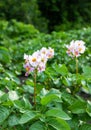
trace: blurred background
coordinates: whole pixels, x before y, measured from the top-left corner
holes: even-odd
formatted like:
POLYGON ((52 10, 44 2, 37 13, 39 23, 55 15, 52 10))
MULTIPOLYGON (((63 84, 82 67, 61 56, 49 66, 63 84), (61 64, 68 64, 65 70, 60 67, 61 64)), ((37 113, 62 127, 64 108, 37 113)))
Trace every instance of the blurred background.
POLYGON ((12 19, 16 19, 17 21, 21 21, 25 23, 32 24, 40 31, 42 32, 49 33, 55 30, 56 31, 74 29, 78 29, 84 27, 90 26, 91 24, 91 0, 0 0, 0 20, 6 20, 10 21, 12 19))

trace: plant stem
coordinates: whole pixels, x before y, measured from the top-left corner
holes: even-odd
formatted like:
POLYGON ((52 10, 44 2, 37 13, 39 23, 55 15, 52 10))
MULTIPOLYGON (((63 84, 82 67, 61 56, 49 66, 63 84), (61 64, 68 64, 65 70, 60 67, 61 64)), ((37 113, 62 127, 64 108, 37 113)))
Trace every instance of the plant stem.
POLYGON ((73 94, 73 95, 77 94, 75 93, 79 91, 79 86, 77 84, 78 70, 78 60, 76 56, 76 84, 73 94))
POLYGON ((76 56, 76 74, 78 74, 78 60, 76 56))
POLYGON ((35 70, 34 75, 34 106, 36 106, 36 80, 37 74, 37 70, 35 70))
POLYGON ((77 85, 77 81, 78 71, 78 60, 76 56, 76 85, 74 87, 73 94, 74 96, 79 89, 77 85))

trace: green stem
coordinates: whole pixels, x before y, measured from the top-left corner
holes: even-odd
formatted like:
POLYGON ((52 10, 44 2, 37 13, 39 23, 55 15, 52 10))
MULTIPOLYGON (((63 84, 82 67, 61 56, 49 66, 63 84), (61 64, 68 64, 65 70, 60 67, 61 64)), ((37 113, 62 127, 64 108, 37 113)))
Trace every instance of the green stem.
POLYGON ((78 60, 76 56, 76 74, 78 74, 78 60))
POLYGON ((37 70, 35 70, 34 75, 34 106, 36 106, 36 80, 37 74, 37 70))
MULTIPOLYGON (((77 82, 78 70, 78 60, 76 56, 76 84, 77 82)), ((76 85, 74 86, 73 95, 77 94, 75 93, 80 89, 77 87, 80 87, 76 85)))
POLYGON ((78 70, 78 60, 76 56, 76 85, 73 92, 73 95, 77 94, 75 93, 79 91, 79 86, 77 86, 77 82, 78 70))

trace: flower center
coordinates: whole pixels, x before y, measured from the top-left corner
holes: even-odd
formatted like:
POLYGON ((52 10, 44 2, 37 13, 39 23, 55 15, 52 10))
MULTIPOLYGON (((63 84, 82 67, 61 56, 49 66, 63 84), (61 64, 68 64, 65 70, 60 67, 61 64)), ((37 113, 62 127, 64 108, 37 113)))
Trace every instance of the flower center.
POLYGON ((36 58, 34 58, 33 57, 32 62, 36 62, 36 58))

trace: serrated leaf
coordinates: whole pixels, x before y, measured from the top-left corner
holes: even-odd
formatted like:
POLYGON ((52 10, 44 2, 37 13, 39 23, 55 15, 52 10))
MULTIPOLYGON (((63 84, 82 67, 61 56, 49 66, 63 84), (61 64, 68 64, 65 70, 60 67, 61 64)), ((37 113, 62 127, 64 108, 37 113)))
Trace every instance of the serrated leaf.
POLYGON ((46 116, 56 117, 66 120, 70 120, 71 119, 63 110, 56 108, 52 108, 54 109, 49 110, 46 112, 46 116))

